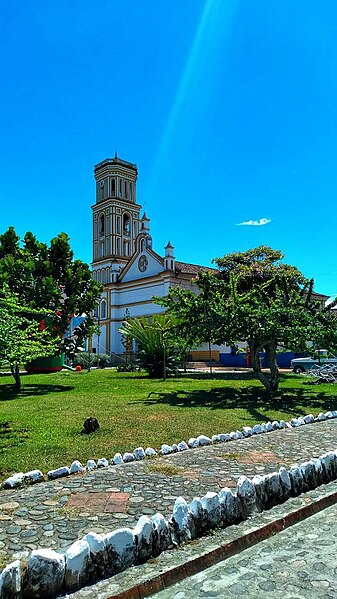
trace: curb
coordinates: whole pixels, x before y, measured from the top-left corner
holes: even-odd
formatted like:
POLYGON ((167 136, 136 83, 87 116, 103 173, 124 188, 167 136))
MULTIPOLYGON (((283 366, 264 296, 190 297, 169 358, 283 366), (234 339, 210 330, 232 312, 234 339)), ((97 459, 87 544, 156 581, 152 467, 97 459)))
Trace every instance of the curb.
POLYGON ((337 491, 336 491, 296 510, 263 526, 245 534, 235 540, 225 543, 206 554, 193 559, 186 563, 174 567, 161 574, 142 583, 125 590, 118 594, 111 595, 105 599, 142 599, 167 588, 188 577, 198 573, 219 562, 239 553, 280 532, 333 505, 337 504, 337 491))

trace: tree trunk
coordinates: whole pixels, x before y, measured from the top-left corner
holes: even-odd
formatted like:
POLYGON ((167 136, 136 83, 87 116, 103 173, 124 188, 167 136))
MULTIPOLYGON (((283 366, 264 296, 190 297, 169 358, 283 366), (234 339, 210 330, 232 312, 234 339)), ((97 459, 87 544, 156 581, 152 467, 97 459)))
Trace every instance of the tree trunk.
POLYGON ((255 375, 258 379, 264 386, 269 393, 273 393, 274 391, 273 387, 269 378, 266 374, 262 372, 261 367, 260 361, 259 354, 262 349, 262 347, 254 345, 254 342, 249 342, 250 354, 250 358, 253 371, 255 375))
POLYGON ((279 371, 277 363, 277 356, 276 347, 277 347, 275 342, 270 342, 272 343, 267 344, 265 348, 269 366, 270 372, 270 388, 271 386, 270 392, 274 393, 278 391, 279 381, 279 371))
POLYGON ((21 389, 21 380, 19 368, 18 364, 11 364, 10 366, 12 375, 13 375, 15 382, 15 386, 17 389, 21 389))

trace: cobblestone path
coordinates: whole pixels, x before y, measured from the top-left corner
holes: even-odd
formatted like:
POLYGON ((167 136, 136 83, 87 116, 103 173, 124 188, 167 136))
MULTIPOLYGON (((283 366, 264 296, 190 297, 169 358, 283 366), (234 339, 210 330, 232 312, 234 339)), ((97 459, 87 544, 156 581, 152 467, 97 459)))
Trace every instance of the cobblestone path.
POLYGON ((262 596, 266 598, 281 599, 333 599, 337 597, 337 570, 335 557, 337 529, 337 505, 329 508, 246 550, 153 596, 153 599, 198 599, 230 597, 239 597, 256 598, 262 596))
POLYGON ((283 465, 288 468, 294 463, 299 463, 337 447, 337 420, 330 420, 293 429, 279 430, 245 439, 205 447, 170 455, 166 457, 115 466, 50 482, 41 483, 22 490, 0 491, 0 565, 39 547, 51 547, 57 550, 63 549, 91 530, 100 533, 107 532, 122 526, 134 526, 140 515, 146 514, 150 515, 158 511, 167 516, 171 515, 175 498, 180 495, 189 500, 196 496, 202 496, 208 491, 217 491, 224 486, 235 486, 237 478, 243 474, 251 476, 257 473, 271 472, 283 465))

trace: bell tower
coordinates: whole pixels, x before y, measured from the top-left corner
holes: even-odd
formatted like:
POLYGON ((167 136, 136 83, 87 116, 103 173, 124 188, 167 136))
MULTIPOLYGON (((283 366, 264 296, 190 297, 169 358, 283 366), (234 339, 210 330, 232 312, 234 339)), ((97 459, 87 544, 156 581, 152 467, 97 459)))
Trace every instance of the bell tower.
POLYGON ((94 167, 94 173, 96 184, 96 203, 92 206, 93 214, 93 274, 95 279, 104 284, 112 282, 113 278, 112 272, 116 273, 118 269, 126 264, 135 250, 135 241, 139 231, 140 211, 141 206, 136 203, 137 166, 131 163, 118 158, 116 153, 114 158, 107 158, 94 167))

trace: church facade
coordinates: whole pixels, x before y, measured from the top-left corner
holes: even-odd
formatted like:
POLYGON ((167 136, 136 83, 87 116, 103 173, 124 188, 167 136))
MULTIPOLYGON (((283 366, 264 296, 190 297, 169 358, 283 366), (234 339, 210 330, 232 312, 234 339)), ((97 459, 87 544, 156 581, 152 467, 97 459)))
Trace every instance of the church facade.
MULTIPOLYGON (((94 352, 111 354, 112 358, 122 356, 124 349, 119 329, 127 311, 132 317, 141 316, 149 316, 162 312, 163 308, 152 301, 153 296, 163 297, 168 294, 170 288, 176 286, 193 289, 192 279, 201 271, 209 268, 177 261, 174 255, 174 248, 169 241, 161 255, 153 250, 149 225, 150 221, 145 212, 141 214, 141 205, 137 203, 137 165, 120 159, 116 154, 114 158, 105 159, 94 167, 94 173, 96 185, 96 203, 92 206, 93 220, 93 255, 92 270, 94 279, 103 284, 104 288, 97 310, 97 317, 99 321, 100 335, 93 336, 92 345, 94 352)), ((205 348, 201 348, 194 358, 205 358, 209 355, 205 348)), ((219 348, 213 348, 212 359, 219 359, 219 348)))

